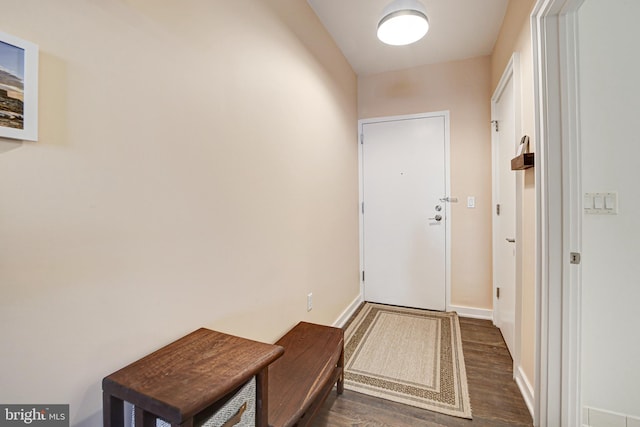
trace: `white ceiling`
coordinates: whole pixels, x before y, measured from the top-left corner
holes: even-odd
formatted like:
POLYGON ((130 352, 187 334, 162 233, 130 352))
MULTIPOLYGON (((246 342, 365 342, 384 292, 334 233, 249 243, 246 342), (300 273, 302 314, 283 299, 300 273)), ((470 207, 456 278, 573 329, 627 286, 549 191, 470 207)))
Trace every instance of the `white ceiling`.
POLYGON ((426 9, 430 24, 429 32, 422 40, 410 46, 388 46, 379 41, 376 36, 377 25, 383 9, 392 0, 307 0, 335 41, 357 74, 362 76, 427 64, 452 61, 491 54, 501 26, 509 0, 421 0, 426 9))

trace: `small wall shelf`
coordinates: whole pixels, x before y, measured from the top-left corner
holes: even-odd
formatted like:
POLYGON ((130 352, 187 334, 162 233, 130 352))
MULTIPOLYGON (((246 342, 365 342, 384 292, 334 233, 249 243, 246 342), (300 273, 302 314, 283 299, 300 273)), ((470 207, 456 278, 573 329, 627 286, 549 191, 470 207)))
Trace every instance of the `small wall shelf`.
POLYGON ((530 168, 534 166, 534 153, 524 153, 516 157, 511 160, 511 170, 522 170, 530 168))

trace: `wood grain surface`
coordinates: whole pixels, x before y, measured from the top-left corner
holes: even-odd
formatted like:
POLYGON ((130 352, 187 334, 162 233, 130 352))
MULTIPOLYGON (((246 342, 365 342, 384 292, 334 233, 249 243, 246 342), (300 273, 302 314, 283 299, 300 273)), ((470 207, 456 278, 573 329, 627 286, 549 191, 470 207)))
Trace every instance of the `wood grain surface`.
POLYGON ((103 379, 103 390, 105 395, 125 400, 174 424, 181 424, 237 388, 253 376, 258 374, 283 353, 282 347, 249 340, 207 329, 201 328, 188 335, 150 354, 103 379))

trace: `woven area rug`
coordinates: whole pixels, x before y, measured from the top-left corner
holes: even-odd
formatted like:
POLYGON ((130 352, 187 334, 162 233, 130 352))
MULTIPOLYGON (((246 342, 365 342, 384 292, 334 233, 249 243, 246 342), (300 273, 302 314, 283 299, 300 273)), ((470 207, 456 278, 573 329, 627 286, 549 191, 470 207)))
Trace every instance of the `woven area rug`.
POLYGON ((471 409, 458 320, 457 314, 366 303, 347 328, 345 334, 345 388, 354 391, 462 418, 471 418, 471 409))

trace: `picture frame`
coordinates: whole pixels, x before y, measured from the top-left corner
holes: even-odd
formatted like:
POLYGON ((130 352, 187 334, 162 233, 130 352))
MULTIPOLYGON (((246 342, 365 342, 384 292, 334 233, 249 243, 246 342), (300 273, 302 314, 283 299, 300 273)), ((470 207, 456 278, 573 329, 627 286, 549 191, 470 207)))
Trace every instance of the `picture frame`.
POLYGON ((38 69, 39 49, 37 45, 33 43, 0 31, 0 138, 7 138, 32 141, 37 141, 38 135, 38 69))

